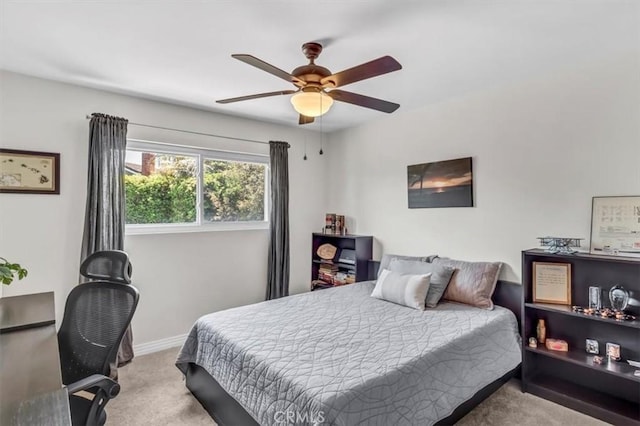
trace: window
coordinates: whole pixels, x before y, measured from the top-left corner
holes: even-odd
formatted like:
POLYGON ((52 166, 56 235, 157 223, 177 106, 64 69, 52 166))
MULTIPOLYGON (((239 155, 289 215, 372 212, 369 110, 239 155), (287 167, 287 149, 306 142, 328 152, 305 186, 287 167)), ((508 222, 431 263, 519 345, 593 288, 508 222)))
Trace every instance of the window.
POLYGON ((199 149, 171 145, 129 140, 125 163, 125 200, 127 233, 190 231, 208 229, 228 229, 265 228, 267 223, 266 213, 267 197, 268 157, 261 155, 199 149))
POLYGON ((266 164, 222 160, 206 158, 203 162, 204 177, 203 198, 203 219, 208 222, 245 221, 265 221, 265 188, 266 164))

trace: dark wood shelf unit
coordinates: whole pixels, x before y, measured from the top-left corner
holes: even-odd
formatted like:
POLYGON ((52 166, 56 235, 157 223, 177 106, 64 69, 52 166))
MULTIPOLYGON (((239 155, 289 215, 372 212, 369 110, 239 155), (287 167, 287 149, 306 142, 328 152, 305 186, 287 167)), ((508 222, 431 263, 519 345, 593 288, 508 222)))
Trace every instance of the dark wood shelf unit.
POLYGON ((584 387, 568 381, 545 375, 540 375, 532 378, 528 381, 526 391, 541 397, 555 402, 572 409, 603 420, 615 425, 637 425, 640 418, 640 411, 637 403, 620 399, 599 391, 584 387))
POLYGON ((566 352, 550 350, 540 345, 536 348, 526 347, 525 350, 537 353, 546 356, 573 363, 577 365, 586 367, 605 374, 610 374, 640 383, 640 377, 634 375, 633 373, 637 368, 631 366, 626 361, 612 362, 606 362, 600 365, 593 363, 594 354, 589 354, 585 352, 572 350, 566 352))
POLYGON ((640 329, 640 320, 618 320, 610 318, 605 318, 595 315, 588 315, 583 313, 573 312, 571 306, 542 303, 525 303, 525 306, 529 308, 554 312, 558 312, 580 318, 608 323, 614 325, 640 329))
MULTIPOLYGON (((571 304, 584 307, 588 305, 588 287, 601 286, 603 306, 609 306, 608 291, 610 287, 621 285, 631 293, 633 298, 638 299, 640 295, 640 259, 616 256, 595 255, 584 253, 570 255, 552 254, 540 249, 522 251, 522 280, 523 284, 522 327, 523 344, 522 385, 523 390, 558 403, 613 424, 640 425, 640 377, 634 376, 635 367, 628 365, 627 359, 640 360, 640 321, 622 321, 574 312, 570 306, 533 302, 533 262, 546 262, 567 263, 571 265, 571 304), (536 335, 536 326, 539 319, 545 319, 547 338, 565 339, 570 347, 568 352, 550 351, 540 343, 536 349, 528 346, 528 338, 536 335), (599 355, 605 358, 604 364, 593 364, 593 354, 585 353, 586 338, 597 340, 599 344, 599 355), (606 361, 606 342, 621 344, 622 361, 606 361)), ((629 305, 627 312, 638 317, 640 307, 629 305)))
MULTIPOLYGON (((350 271, 355 273, 355 282, 368 280, 368 261, 372 258, 373 242, 373 237, 371 236, 348 234, 344 235, 334 234, 312 233, 312 252, 311 275, 311 281, 318 280, 318 271, 322 262, 320 257, 317 254, 317 250, 322 244, 329 243, 337 247, 338 249, 333 261, 340 271, 346 272, 350 271), (338 261, 340 254, 343 249, 349 249, 354 250, 356 255, 355 264, 344 263, 338 261)), ((324 288, 331 287, 329 284, 318 288, 324 288)))
POLYGON ((580 252, 573 254, 567 254, 551 253, 543 249, 535 248, 537 249, 530 249, 523 252, 533 256, 542 256, 551 259, 555 259, 559 262, 565 262, 572 259, 577 261, 584 260, 591 262, 603 262, 607 264, 624 264, 633 265, 637 267, 640 263, 640 257, 634 257, 615 255, 600 255, 580 252))

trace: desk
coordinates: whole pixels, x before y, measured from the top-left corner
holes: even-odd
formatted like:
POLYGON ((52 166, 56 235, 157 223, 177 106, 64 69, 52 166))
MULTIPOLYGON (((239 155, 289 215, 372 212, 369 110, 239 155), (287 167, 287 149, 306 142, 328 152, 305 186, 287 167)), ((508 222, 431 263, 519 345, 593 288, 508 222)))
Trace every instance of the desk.
POLYGON ((19 296, 8 297, 0 299, 0 334, 16 331, 23 329, 55 324, 54 292, 48 292, 42 293, 19 296))
POLYGON ((31 295, 0 298, 0 424, 10 426, 39 425, 71 426, 68 396, 61 380, 60 364, 55 325, 53 292, 31 295))

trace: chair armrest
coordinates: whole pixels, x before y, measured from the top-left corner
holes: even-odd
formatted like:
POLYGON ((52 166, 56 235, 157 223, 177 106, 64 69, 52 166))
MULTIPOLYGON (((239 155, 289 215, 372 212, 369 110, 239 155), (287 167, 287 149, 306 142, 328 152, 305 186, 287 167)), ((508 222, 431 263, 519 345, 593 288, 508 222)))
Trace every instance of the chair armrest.
POLYGON ((86 391, 92 388, 97 387, 104 391, 109 399, 116 397, 120 391, 120 385, 109 377, 99 374, 95 374, 83 379, 77 381, 66 386, 69 395, 73 394, 79 391, 86 391))

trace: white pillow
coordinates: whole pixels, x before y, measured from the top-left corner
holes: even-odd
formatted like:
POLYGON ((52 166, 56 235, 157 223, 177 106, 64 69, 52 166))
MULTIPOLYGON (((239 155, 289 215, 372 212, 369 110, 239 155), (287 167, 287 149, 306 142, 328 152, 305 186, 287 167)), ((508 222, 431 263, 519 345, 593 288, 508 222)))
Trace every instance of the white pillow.
POLYGON ((429 288, 431 274, 411 275, 405 275, 384 269, 379 276, 371 296, 380 299, 409 307, 420 310, 425 310, 425 301, 429 288))
POLYGON ((394 258, 390 261, 388 269, 395 272, 405 275, 414 275, 431 273, 429 289, 427 294, 426 305, 427 308, 435 308, 440 300, 455 271, 454 267, 419 261, 412 261, 397 259, 394 258))

